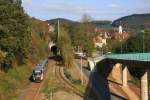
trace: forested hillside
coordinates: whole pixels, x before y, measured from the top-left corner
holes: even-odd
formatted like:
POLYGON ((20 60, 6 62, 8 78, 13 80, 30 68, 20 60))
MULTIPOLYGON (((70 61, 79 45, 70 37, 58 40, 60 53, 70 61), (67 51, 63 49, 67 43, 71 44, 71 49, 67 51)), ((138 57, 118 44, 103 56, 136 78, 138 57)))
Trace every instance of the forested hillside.
POLYGON ((98 27, 103 28, 112 28, 112 24, 111 26, 112 21, 106 20, 96 20, 91 22, 93 23, 93 24, 98 27))
MULTIPOLYGON (((93 20, 91 19, 90 23, 98 27, 104 28, 108 28, 112 27, 111 24, 112 22, 108 20, 93 20)), ((58 18, 56 19, 47 20, 47 22, 52 24, 57 23, 58 19, 59 20, 63 23, 66 23, 72 25, 80 25, 81 23, 81 22, 69 20, 70 19, 58 18)))
POLYGON ((61 18, 57 18, 55 19, 47 20, 47 22, 52 24, 57 23, 58 19, 59 20, 64 23, 71 24, 78 24, 80 22, 69 20, 70 19, 61 18))
POLYGON ((130 33, 135 33, 135 34, 140 32, 141 30, 145 29, 149 29, 150 27, 150 14, 134 14, 132 15, 120 18, 116 20, 112 23, 113 26, 117 26, 121 24, 125 30, 130 31, 130 33))
POLYGON ((48 43, 51 39, 50 38, 50 34, 48 31, 48 23, 43 21, 38 20, 34 18, 30 18, 25 12, 21 5, 21 0, 1 0, 0 3, 0 100, 9 100, 17 98, 18 94, 22 91, 19 91, 26 86, 29 82, 29 78, 31 74, 32 70, 38 62, 46 57, 48 57, 49 52, 48 43))

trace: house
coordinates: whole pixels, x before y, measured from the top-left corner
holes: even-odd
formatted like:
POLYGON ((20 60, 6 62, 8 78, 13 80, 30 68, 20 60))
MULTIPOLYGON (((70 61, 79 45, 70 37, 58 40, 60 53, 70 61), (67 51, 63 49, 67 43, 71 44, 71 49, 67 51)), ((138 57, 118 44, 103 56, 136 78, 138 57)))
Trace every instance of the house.
POLYGON ((120 39, 124 40, 128 38, 129 36, 128 32, 123 31, 123 29, 121 25, 120 24, 118 31, 117 33, 116 31, 116 36, 115 37, 116 39, 120 39))
POLYGON ((120 24, 119 28, 113 28, 108 30, 108 29, 99 28, 95 28, 95 32, 97 36, 98 35, 102 37, 103 38, 108 39, 112 39, 110 38, 115 39, 127 39, 129 36, 128 32, 123 31, 123 28, 120 24))
POLYGON ((49 32, 51 33, 55 31, 55 29, 52 25, 48 24, 49 28, 49 32))
POLYGON ((100 48, 106 45, 107 43, 107 39, 113 39, 126 40, 129 36, 128 32, 123 31, 123 27, 121 25, 117 28, 109 29, 110 30, 101 28, 95 28, 96 37, 92 40, 94 40, 95 47, 100 47, 100 48))
POLYGON ((105 44, 106 46, 106 39, 105 39, 100 36, 96 36, 98 37, 94 38, 94 43, 95 47, 99 47, 102 48, 105 44))

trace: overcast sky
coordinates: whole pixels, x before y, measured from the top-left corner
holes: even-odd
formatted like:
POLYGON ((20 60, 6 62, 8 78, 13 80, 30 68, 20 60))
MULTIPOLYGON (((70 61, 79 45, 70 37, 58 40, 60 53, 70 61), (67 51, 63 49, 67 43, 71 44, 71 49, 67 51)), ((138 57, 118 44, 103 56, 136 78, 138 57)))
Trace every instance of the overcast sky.
POLYGON ((82 15, 84 14, 88 14, 92 16, 93 19, 98 20, 114 20, 120 17, 132 14, 150 13, 150 0, 22 0, 22 5, 27 13, 31 16, 34 17, 44 20, 46 20, 56 18, 67 18, 73 20, 80 20, 82 15))

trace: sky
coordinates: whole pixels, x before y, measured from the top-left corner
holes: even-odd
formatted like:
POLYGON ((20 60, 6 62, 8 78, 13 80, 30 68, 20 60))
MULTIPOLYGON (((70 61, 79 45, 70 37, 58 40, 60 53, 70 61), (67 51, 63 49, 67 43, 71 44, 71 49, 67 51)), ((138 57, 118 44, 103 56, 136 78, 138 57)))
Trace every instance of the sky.
POLYGON ((93 20, 114 20, 120 17, 121 17, 133 14, 137 14, 150 13, 150 0, 22 0, 22 5, 27 14, 31 16, 31 17, 35 17, 41 19, 41 20, 45 20, 57 18, 65 18, 70 19, 76 21, 78 21, 82 18, 83 14, 87 14, 91 16, 93 20))

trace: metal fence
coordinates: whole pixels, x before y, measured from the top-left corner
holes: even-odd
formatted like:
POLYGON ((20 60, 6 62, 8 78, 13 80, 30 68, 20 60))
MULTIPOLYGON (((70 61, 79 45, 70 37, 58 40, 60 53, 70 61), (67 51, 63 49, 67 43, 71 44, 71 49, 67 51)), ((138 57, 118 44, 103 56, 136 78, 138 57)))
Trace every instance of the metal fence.
POLYGON ((126 54, 110 54, 106 55, 106 58, 114 59, 118 59, 131 60, 144 61, 150 61, 150 53, 130 53, 126 54))

